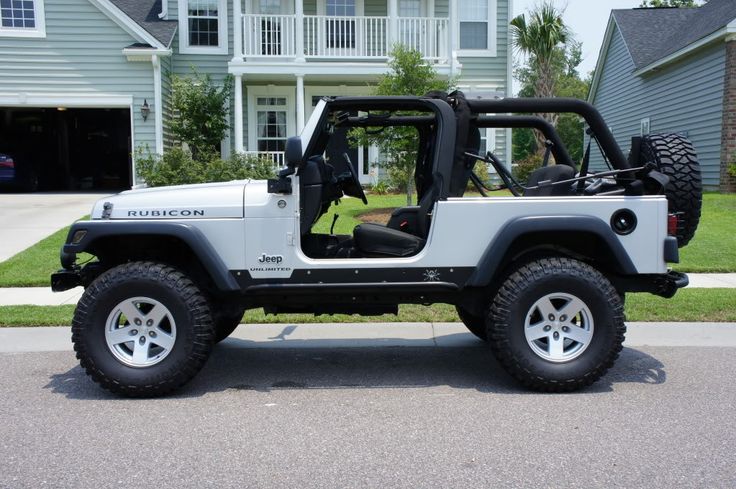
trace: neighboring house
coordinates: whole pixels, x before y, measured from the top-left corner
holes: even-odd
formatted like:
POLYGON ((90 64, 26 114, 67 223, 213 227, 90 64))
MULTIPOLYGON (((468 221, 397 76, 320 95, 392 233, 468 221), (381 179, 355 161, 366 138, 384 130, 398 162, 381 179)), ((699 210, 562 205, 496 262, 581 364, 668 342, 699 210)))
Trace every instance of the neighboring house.
MULTIPOLYGON (((670 132, 684 133, 693 141, 700 160, 704 185, 711 189, 733 190, 735 181, 727 172, 728 165, 736 159, 736 0, 711 0, 700 8, 653 8, 612 11, 593 80, 589 99, 601 112, 625 152, 630 148, 631 137, 649 133, 670 132)), ((592 152, 591 164, 599 167, 604 166, 600 153, 592 152)))
MULTIPOLYGON (((192 67, 220 82, 229 73, 235 78, 230 134, 223 143, 224 156, 232 151, 267 153, 278 161, 282 156, 286 137, 299 133, 320 96, 369 95, 371 84, 388 71, 387 54, 397 41, 420 50, 443 77, 456 77, 459 89, 506 94, 511 92, 511 68, 509 30, 511 0, 239 0, 87 0, 0 0, 0 152, 17 154, 19 158, 37 162, 42 177, 70 188, 128 187, 135 184, 135 150, 143 146, 160 155, 169 142, 168 125, 171 75, 190 75, 192 67)), ((510 159, 510 131, 488 131, 484 143, 510 159)), ((365 182, 377 156, 369 149, 352 152, 365 182)))

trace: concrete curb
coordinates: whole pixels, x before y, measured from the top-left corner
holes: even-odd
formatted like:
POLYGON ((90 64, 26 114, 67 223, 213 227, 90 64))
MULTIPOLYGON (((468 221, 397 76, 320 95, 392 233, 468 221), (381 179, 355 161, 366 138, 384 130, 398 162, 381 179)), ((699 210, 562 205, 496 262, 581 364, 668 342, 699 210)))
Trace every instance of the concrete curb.
MULTIPOLYGON (((277 324, 242 325, 218 348, 251 349, 278 349, 404 347, 451 348, 466 348, 483 347, 484 343, 468 332, 462 323, 321 323, 300 325, 277 324)), ((650 346, 655 347, 736 347, 736 323, 629 323, 625 346, 630 347, 650 346)), ((32 327, 28 328, 0 328, 0 353, 72 351, 70 327, 32 327)))

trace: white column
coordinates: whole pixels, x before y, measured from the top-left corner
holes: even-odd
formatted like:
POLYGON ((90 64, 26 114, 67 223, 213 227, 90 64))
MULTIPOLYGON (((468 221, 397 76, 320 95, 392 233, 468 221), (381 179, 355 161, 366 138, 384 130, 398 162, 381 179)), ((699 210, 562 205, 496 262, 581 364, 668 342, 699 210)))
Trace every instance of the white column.
POLYGON ((398 43, 399 39, 398 15, 398 0, 388 0, 389 33, 389 52, 393 47, 394 45, 398 43))
POLYGON ((457 0, 449 0, 449 62, 451 66, 451 75, 453 76, 457 75, 459 64, 457 60, 457 51, 459 47, 459 36, 458 32, 459 28, 458 15, 458 9, 457 0))
POLYGON ((233 21, 234 29, 233 33, 234 51, 234 59, 238 61, 242 61, 243 55, 243 22, 241 0, 233 0, 233 21))
POLYGON ((161 67, 159 55, 152 55, 152 60, 154 80, 154 106, 153 110, 154 114, 155 134, 155 151, 157 155, 162 155, 164 151, 163 134, 163 104, 161 74, 161 67))
POLYGON ((242 83, 242 75, 235 75, 234 100, 234 138, 235 136, 234 148, 236 153, 244 153, 243 134, 243 118, 242 83))
POLYGON ((303 0, 295 0, 295 38, 296 62, 305 62, 304 47, 304 17, 303 0))
POLYGON ((305 122, 305 104, 304 81, 304 74, 296 74, 296 123, 297 133, 300 134, 304 128, 305 122))

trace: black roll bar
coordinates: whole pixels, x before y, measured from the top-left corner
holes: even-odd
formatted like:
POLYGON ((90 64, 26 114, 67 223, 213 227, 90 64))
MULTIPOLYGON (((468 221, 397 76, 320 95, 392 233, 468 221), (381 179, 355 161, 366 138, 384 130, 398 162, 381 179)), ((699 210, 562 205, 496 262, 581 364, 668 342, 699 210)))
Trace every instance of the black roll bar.
POLYGON ((480 114, 529 113, 575 113, 583 117, 615 169, 628 169, 632 167, 623 154, 612 133, 597 109, 592 105, 582 100, 570 98, 510 98, 493 100, 473 99, 468 99, 467 102, 472 112, 480 114))
POLYGON ((557 163, 566 165, 576 169, 577 167, 570 157, 569 153, 564 143, 555 129, 548 121, 538 116, 518 116, 498 115, 496 116, 479 116, 474 124, 481 128, 533 128, 539 130, 553 145, 551 149, 557 163))

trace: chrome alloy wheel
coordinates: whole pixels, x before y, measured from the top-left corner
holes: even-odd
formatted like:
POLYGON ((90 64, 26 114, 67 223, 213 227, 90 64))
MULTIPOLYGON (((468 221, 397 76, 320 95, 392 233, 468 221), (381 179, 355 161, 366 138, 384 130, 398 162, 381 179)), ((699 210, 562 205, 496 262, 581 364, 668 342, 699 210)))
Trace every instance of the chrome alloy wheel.
POLYGON ((151 366, 160 362, 169 355, 173 348, 176 340, 176 326, 173 316, 166 306, 154 299, 143 297, 135 297, 124 300, 114 307, 108 317, 105 328, 105 338, 108 348, 119 361, 128 366, 138 368, 151 366))
POLYGON ((527 342, 534 353, 546 360, 559 363, 569 361, 578 357, 586 350, 593 338, 594 326, 592 313, 586 304, 576 296, 561 292, 546 295, 535 302, 527 313, 524 327, 524 331, 527 342))

